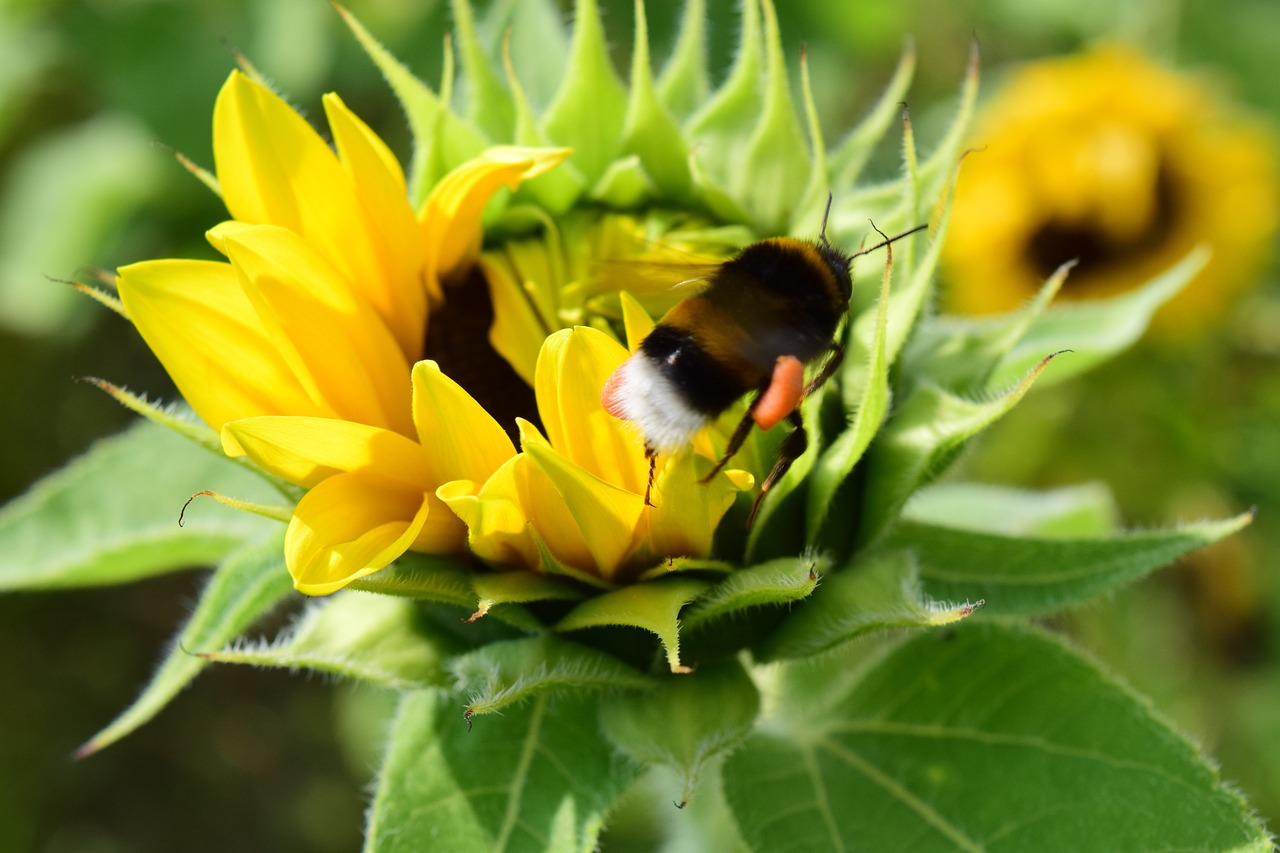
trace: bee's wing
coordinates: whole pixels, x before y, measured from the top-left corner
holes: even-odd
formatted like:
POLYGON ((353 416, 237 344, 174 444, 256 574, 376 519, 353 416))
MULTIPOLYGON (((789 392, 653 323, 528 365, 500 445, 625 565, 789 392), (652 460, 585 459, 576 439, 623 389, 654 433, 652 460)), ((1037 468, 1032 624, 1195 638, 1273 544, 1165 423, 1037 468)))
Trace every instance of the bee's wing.
POLYGON ((626 260, 602 260, 597 262, 592 270, 593 290, 599 293, 625 291, 640 299, 651 296, 674 296, 677 300, 686 298, 704 288, 723 261, 701 260, 693 262, 665 260, 630 259, 626 260))
POLYGON ((720 259, 694 262, 662 260, 629 259, 625 260, 601 260, 594 263, 591 270, 588 304, 592 311, 616 319, 622 318, 618 294, 625 292, 634 297, 651 317, 658 318, 678 303, 704 289, 722 264, 720 259))

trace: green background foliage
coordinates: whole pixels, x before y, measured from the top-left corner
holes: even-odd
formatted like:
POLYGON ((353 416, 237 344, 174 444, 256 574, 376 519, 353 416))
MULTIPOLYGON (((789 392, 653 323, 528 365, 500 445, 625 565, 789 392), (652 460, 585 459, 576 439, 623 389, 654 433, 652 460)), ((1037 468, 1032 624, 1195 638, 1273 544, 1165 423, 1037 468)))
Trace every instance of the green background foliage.
MULTIPOLYGON (((321 92, 335 89, 403 155, 409 146, 399 107, 327 3, 311 0, 95 3, 84 0, 15 0, 0 9, 0 386, 0 499, 5 500, 130 419, 111 399, 71 377, 96 374, 167 399, 175 392, 127 324, 44 277, 74 277, 82 267, 110 268, 149 256, 211 257, 199 235, 224 215, 216 198, 170 161, 170 148, 210 165, 209 119, 214 97, 239 49, 311 116, 321 92)), ((348 850, 358 845, 377 740, 395 711, 397 738, 460 720, 417 693, 391 708, 389 692, 334 690, 323 682, 241 667, 214 667, 144 732, 78 764, 66 758, 121 710, 171 651, 166 644, 187 617, 213 647, 222 635, 191 611, 208 573, 195 571, 122 587, 0 597, 0 754, 0 849, 64 851, 273 849, 348 850)), ((1054 620, 1143 692, 1216 757, 1274 829, 1280 812, 1280 654, 1280 576, 1270 555, 1280 553, 1280 294, 1270 278, 1253 291, 1217 332, 1191 344, 1141 347, 1080 380, 1032 391, 963 462, 968 478, 1047 488, 1105 479, 1131 523, 1229 517, 1255 504, 1260 512, 1252 527, 1155 578, 1054 620)), ((906 35, 916 37, 919 70, 909 97, 922 139, 935 139, 962 70, 972 35, 982 43, 986 91, 1011 62, 1069 51, 1101 38, 1131 38, 1177 65, 1209 68, 1245 101, 1273 115, 1280 112, 1280 82, 1271 65, 1280 48, 1280 9, 1270 0, 1147 2, 1124 5, 1058 0, 832 4, 816 0, 778 4, 784 43, 793 62, 806 42, 824 126, 847 127, 886 86, 906 35)), ((436 80, 448 3, 350 2, 352 12, 419 76, 436 80)), ((900 648, 848 693, 849 719, 873 715, 886 693, 871 689, 906 658, 946 639, 929 635, 900 648)), ((751 763, 770 758, 768 743, 755 740, 732 759, 728 802, 777 799, 757 792, 751 763)), ((712 68, 726 69, 738 27, 735 3, 710 1, 712 68)), ((619 67, 628 68, 630 2, 602 2, 619 67)), ((653 2, 648 21, 660 65, 676 25, 673 9, 653 2)), ((1009 648, 1007 668, 1031 666, 1015 657, 1058 648, 1037 634, 1009 648)), ((536 700, 521 711, 571 723, 579 707, 536 700)), ((324 654, 324 642, 274 649, 278 666, 324 654)), ((545 105, 559 78, 525 80, 531 100, 545 105)), ((416 661, 387 676, 428 682, 439 674, 416 661)), ((1003 628, 961 630, 957 643, 989 643, 1003 628)), ((954 789, 955 820, 985 817, 954 789)), ((938 774, 940 790, 965 761, 958 753, 952 765, 918 770, 938 774)), ((443 758, 475 771, 463 739, 443 758)), ((835 733, 828 756, 854 749, 854 734, 835 733)), ((585 791, 573 820, 590 822, 595 792, 585 791)), ((262 626, 267 637, 296 616, 286 608, 262 626)), ((872 164, 877 175, 897 168, 890 149, 872 164)), ((247 527, 227 535, 252 539, 253 519, 222 513, 247 527)), ((228 586, 257 607, 272 595, 228 586)), ((1173 746, 1159 755, 1174 775, 1180 757, 1173 746)), ((140 483, 122 472, 120 501, 140 483)), ((375 827, 390 806, 375 799, 375 827)), ((505 815, 506 802, 480 806, 505 815)), ((1133 701, 1117 687, 1118 706, 1133 701)))

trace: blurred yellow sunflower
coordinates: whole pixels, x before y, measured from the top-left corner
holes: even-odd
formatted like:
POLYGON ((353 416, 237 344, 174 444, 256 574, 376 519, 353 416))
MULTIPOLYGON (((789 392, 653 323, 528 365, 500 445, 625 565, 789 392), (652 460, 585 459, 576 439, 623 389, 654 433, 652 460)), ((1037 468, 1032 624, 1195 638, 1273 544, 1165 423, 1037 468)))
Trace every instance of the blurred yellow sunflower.
POLYGON ((1141 285, 1203 243, 1214 252, 1206 268, 1156 316, 1158 328, 1185 330, 1203 325, 1217 315, 1260 265, 1277 222, 1277 177, 1272 137, 1256 122, 1225 106, 1215 91, 1192 78, 1165 70, 1130 48, 1102 45, 1086 54, 1035 63, 1016 72, 978 121, 973 139, 978 150, 966 159, 956 190, 955 216, 944 252, 948 307, 958 312, 981 314, 1008 311, 1031 297, 1058 264, 1079 259, 1062 293, 1065 298, 1105 297, 1141 285))

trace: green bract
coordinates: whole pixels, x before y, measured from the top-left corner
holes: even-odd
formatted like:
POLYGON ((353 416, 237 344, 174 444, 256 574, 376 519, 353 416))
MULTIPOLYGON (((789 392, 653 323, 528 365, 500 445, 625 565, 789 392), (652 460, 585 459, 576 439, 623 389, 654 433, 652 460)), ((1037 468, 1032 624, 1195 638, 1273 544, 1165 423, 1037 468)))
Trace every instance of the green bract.
MULTIPOLYGON (((306 669, 368 682, 399 693, 367 826, 367 851, 454 850, 590 850, 658 817, 663 839, 701 849, 1270 849, 1266 834, 1240 798, 1146 705, 1061 641, 1002 617, 1042 614, 1102 595, 1247 524, 1250 516, 1137 533, 1119 530, 1108 492, 1099 485, 1037 493, 940 480, 968 440, 1001 417, 1038 382, 1059 381, 1123 350, 1204 260, 1198 254, 1129 295, 1061 309, 1050 304, 1066 268, 1016 314, 980 321, 933 314, 934 271, 947 227, 949 194, 978 83, 974 57, 951 126, 924 159, 900 107, 915 61, 909 50, 880 100, 834 150, 826 150, 805 76, 792 88, 770 0, 743 3, 740 50, 724 82, 712 92, 702 49, 703 3, 689 1, 672 57, 655 77, 640 1, 627 82, 613 69, 595 0, 580 0, 571 35, 548 4, 523 4, 513 39, 541 44, 540 58, 567 56, 564 71, 516 68, 506 48, 482 43, 469 4, 454 0, 460 78, 448 64, 439 92, 416 79, 346 12, 348 24, 401 100, 414 136, 408 191, 416 207, 443 174, 495 143, 573 148, 566 164, 527 182, 498 210, 487 234, 515 238, 571 212, 576 224, 606 208, 652 217, 678 209, 752 240, 773 235, 814 236, 831 192, 830 240, 855 247, 872 219, 886 231, 932 221, 930 236, 894 244, 891 263, 861 258, 840 374, 804 404, 810 448, 770 495, 749 535, 742 529, 751 495, 742 495, 721 526, 710 558, 670 559, 623 585, 562 567, 543 545, 546 572, 489 572, 447 557, 412 554, 305 608, 276 640, 244 640, 244 631, 291 593, 275 521, 198 502, 176 526, 181 501, 201 489, 236 497, 268 516, 298 493, 201 447, 214 436, 117 391, 155 421, 100 444, 0 512, 0 587, 31 590, 122 582, 199 563, 218 566, 173 649, 137 702, 81 750, 95 752, 147 721, 210 661, 306 669), (883 185, 857 184, 874 146, 902 128, 903 173, 883 185), (563 79, 543 111, 535 111, 521 84, 563 79)), ((747 449, 768 459, 775 436, 747 449)))

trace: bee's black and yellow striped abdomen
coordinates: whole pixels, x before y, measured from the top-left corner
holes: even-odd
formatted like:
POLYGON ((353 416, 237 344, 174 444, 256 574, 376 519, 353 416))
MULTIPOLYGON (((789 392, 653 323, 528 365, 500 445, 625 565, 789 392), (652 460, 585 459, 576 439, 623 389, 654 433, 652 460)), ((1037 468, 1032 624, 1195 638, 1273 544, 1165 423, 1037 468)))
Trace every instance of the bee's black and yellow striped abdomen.
POLYGON ((766 386, 779 356, 794 356, 806 364, 830 350, 837 326, 847 309, 850 287, 847 259, 825 244, 778 237, 752 244, 718 268, 706 289, 672 308, 643 342, 640 350, 673 384, 692 408, 710 415, 717 415, 746 393, 766 386))

